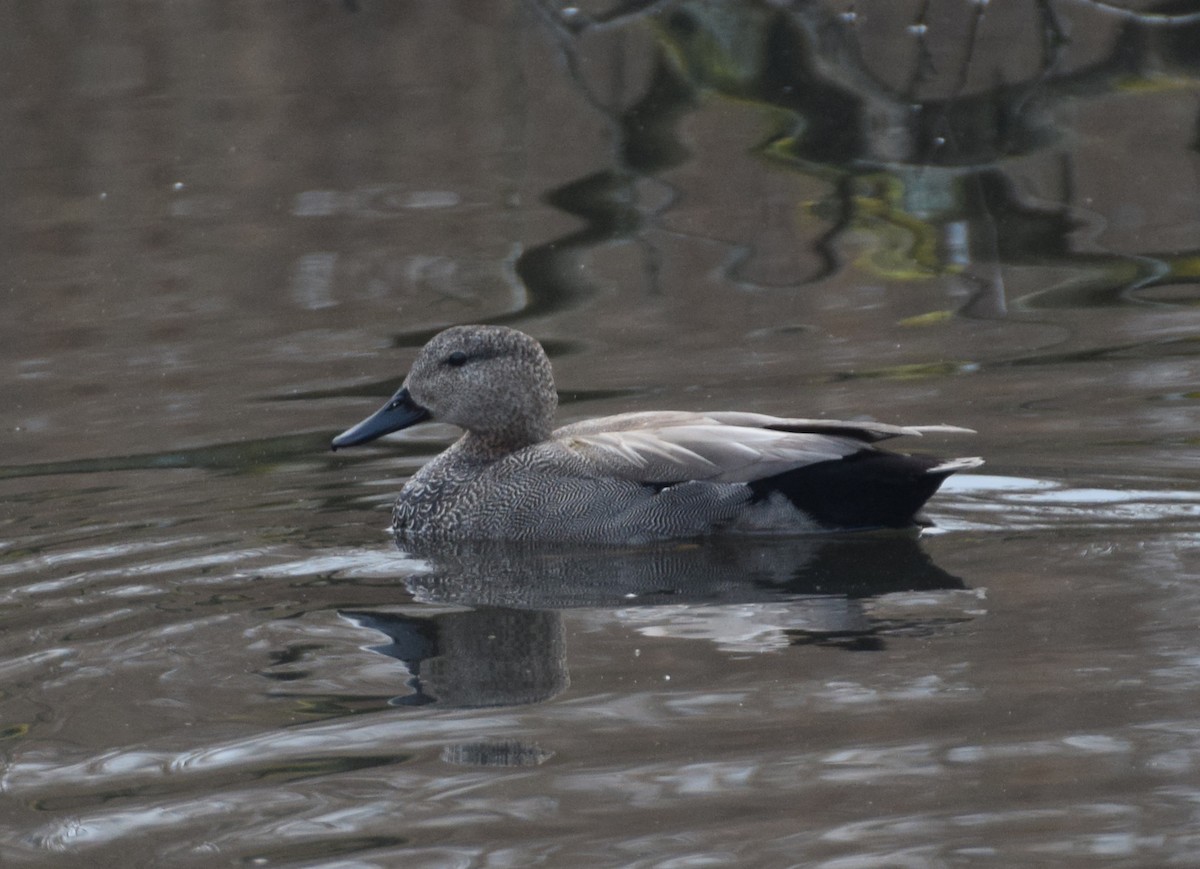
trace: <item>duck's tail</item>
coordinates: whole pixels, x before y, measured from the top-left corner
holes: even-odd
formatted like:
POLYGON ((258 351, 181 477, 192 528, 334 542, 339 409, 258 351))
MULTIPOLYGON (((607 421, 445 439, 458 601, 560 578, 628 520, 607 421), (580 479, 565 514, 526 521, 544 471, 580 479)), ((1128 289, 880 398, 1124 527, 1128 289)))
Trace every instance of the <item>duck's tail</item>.
POLYGON ((952 473, 981 466, 982 459, 975 457, 946 460, 924 456, 912 456, 867 448, 838 460, 822 461, 751 482, 752 502, 764 501, 778 492, 798 510, 828 529, 855 529, 911 526, 916 522, 918 511, 952 473))
POLYGON ((926 470, 926 474, 946 476, 961 471, 977 468, 984 464, 984 459, 980 457, 962 457, 944 461, 926 470))

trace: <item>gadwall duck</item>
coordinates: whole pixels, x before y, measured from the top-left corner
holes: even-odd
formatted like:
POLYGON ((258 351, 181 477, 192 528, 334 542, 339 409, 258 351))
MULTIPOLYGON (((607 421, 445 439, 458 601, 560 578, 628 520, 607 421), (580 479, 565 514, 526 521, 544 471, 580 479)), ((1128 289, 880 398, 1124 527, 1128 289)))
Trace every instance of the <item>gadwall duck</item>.
POLYGON ((382 409, 332 440, 333 449, 358 445, 427 420, 452 423, 466 432, 450 447, 421 468, 403 487, 393 509, 393 531, 416 540, 528 540, 621 543, 697 536, 719 531, 766 532, 902 527, 913 524, 918 510, 950 474, 983 464, 977 457, 948 460, 886 452, 872 443, 901 435, 970 432, 955 426, 896 426, 883 423, 781 418, 749 412, 637 412, 586 420, 552 430, 557 398, 550 363, 540 344, 528 335, 507 327, 472 325, 449 328, 432 338, 418 354, 404 384, 382 409))

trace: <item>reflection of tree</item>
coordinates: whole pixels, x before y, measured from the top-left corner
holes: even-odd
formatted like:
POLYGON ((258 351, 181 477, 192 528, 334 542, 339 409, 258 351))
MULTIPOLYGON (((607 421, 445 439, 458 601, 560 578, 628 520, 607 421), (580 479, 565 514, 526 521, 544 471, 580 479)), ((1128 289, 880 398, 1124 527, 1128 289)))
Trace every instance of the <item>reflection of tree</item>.
MULTIPOLYGON (((1050 155, 1066 134, 1055 116, 1124 90, 1145 86, 1195 87, 1200 69, 1194 48, 1200 38, 1200 20, 1187 4, 1134 13, 1106 3, 1030 0, 1027 45, 989 40, 987 28, 998 12, 984 3, 962 3, 957 29, 932 17, 933 4, 921 2, 889 55, 874 57, 862 40, 874 6, 860 4, 836 11, 832 4, 802 0, 788 5, 692 0, 679 3, 624 3, 590 17, 576 10, 565 18, 538 6, 553 25, 572 73, 588 101, 604 114, 615 137, 613 168, 550 194, 553 204, 588 221, 589 229, 528 252, 519 270, 529 282, 554 277, 561 291, 582 291, 578 268, 549 270, 546 263, 577 259, 588 247, 624 238, 641 243, 651 273, 656 259, 649 232, 675 201, 675 191, 650 208, 638 199, 647 179, 656 179, 693 156, 680 130, 682 122, 712 98, 753 106, 767 129, 753 153, 774 169, 798 173, 826 184, 828 192, 807 207, 825 228, 807 240, 820 265, 796 284, 820 280, 853 265, 891 280, 948 279, 970 294, 963 312, 994 317, 1006 311, 1003 268, 1035 265, 1056 276, 1031 304, 1125 303, 1150 286, 1194 281, 1199 251, 1114 253, 1080 250, 1072 234, 1082 225, 1073 196, 1076 166, 1068 143, 1060 160, 1050 155), (639 98, 601 97, 580 59, 586 36, 634 24, 646 23, 655 40, 654 59, 639 98), (1112 34, 1106 51, 1072 66, 1070 32, 1082 13, 1112 34), (1043 157, 1036 199, 1020 194, 1014 172, 1026 158, 1043 157), (1021 54, 1021 74, 1013 79, 1005 52, 1021 54), (599 199, 620 205, 620 217, 595 207, 599 199)), ((742 257, 730 257, 727 276, 739 285, 742 257)))

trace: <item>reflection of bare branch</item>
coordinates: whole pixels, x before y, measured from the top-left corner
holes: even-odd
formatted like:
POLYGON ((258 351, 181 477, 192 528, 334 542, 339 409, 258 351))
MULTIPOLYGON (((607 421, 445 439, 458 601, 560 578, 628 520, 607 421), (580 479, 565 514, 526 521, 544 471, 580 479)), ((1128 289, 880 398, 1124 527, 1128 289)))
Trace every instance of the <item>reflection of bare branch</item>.
POLYGON ((932 0, 924 0, 915 20, 908 28, 909 33, 913 34, 916 38, 918 50, 917 60, 906 90, 905 98, 913 102, 917 99, 920 87, 932 76, 936 75, 937 71, 928 43, 928 26, 927 17, 932 0))
POLYGON ((564 16, 562 11, 553 9, 547 3, 536 0, 529 5, 537 11, 557 42, 560 54, 571 78, 586 101, 602 115, 615 133, 619 134, 614 117, 615 109, 605 104, 588 83, 586 76, 581 68, 576 38, 580 30, 569 23, 570 16, 564 16))
POLYGON ((972 61, 975 56, 979 33, 984 16, 986 5, 976 3, 972 16, 969 28, 966 53, 960 68, 958 79, 953 87, 951 99, 957 99, 961 97, 967 86, 972 61))
POLYGON ((564 16, 571 29, 579 30, 590 28, 602 29, 622 26, 632 20, 654 15, 679 0, 629 0, 629 2, 620 3, 606 13, 599 15, 588 15, 574 7, 567 7, 561 10, 559 15, 564 16))
POLYGON ((1065 0, 1075 4, 1091 8, 1099 12, 1149 25, 1168 26, 1200 22, 1200 12, 1173 14, 1174 13, 1142 12, 1133 10, 1102 0, 1065 0))
MULTIPOLYGON (((615 6, 602 16, 590 17, 572 5, 558 9, 548 0, 530 0, 529 4, 545 25, 555 42, 570 80, 587 105, 595 111, 608 131, 612 150, 612 171, 595 175, 598 190, 603 189, 602 202, 579 196, 580 190, 560 199, 555 198, 573 185, 567 184, 547 194, 547 199, 557 207, 584 220, 588 227, 580 232, 526 252, 517 268, 527 284, 534 280, 532 260, 542 258, 544 267, 555 262, 570 263, 583 251, 610 239, 611 228, 605 229, 614 209, 624 213, 626 219, 635 214, 634 224, 618 233, 622 237, 636 241, 644 256, 644 273, 652 293, 657 289, 663 255, 644 231, 647 224, 656 224, 661 215, 672 207, 678 196, 676 188, 660 179, 654 179, 666 193, 656 207, 646 207, 639 201, 638 178, 650 178, 632 167, 627 153, 628 139, 626 128, 630 110, 621 105, 625 86, 624 35, 619 33, 609 37, 616 52, 610 84, 611 96, 606 100, 589 78, 581 58, 581 44, 591 32, 618 30, 621 25, 655 13, 678 0, 630 0, 615 6)), ((580 282, 577 269, 565 268, 561 271, 572 276, 559 281, 560 286, 580 282)), ((590 291, 591 287, 583 287, 578 292, 590 291)))
POLYGON ((836 246, 839 239, 850 227, 853 217, 853 186, 851 178, 847 175, 837 180, 835 195, 840 206, 835 220, 831 221, 827 230, 814 239, 813 249, 821 261, 821 266, 816 275, 811 278, 814 282, 834 275, 842 263, 836 246))
POLYGON ((969 294, 968 299, 957 312, 962 317, 984 320, 1004 319, 1009 314, 1002 268, 995 262, 988 262, 986 266, 986 275, 979 274, 974 270, 948 276, 946 281, 952 286, 956 284, 969 294))

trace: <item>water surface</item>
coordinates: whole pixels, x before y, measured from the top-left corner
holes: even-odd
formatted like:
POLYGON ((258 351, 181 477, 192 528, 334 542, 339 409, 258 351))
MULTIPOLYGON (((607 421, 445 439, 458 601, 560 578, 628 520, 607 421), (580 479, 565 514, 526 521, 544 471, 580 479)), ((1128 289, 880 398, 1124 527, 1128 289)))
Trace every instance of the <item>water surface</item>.
POLYGON ((1197 481, 1197 14, 1190 4, 1043 2, 496 4, 95 2, 0 5, 1 354, 7 411, 0 435, 0 861, 6 866, 454 866, 1157 867, 1194 865, 1200 800, 1200 485, 1197 481), (389 395, 427 336, 458 322, 507 322, 543 339, 556 366, 564 421, 629 409, 715 409, 972 426, 978 436, 928 438, 912 450, 987 457, 983 470, 953 478, 931 505, 923 533, 680 543, 632 550, 399 550, 383 530, 397 488, 454 433, 432 425, 334 456, 327 441, 389 395))

